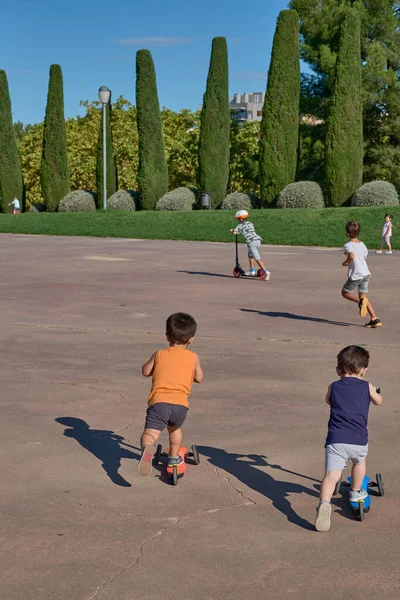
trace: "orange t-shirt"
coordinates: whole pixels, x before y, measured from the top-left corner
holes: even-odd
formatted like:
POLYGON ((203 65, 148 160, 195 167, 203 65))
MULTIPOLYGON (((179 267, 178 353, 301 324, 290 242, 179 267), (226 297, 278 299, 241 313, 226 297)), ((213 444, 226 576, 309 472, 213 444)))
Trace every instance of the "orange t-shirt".
POLYGON ((151 406, 156 403, 162 402, 181 405, 189 407, 189 396, 194 380, 196 354, 185 348, 177 346, 173 346, 168 348, 157 351, 155 355, 152 382, 152 389, 148 401, 148 405, 151 406))

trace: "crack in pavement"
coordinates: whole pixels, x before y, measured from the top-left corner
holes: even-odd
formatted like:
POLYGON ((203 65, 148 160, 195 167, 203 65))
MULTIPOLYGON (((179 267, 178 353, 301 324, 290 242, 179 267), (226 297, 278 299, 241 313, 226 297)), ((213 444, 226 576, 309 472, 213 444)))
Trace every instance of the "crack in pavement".
POLYGON ((207 462, 206 464, 211 468, 212 468, 216 475, 220 478, 224 480, 228 484, 230 488, 240 495, 243 499, 247 500, 247 504, 249 504, 256 505, 257 503, 247 496, 233 485, 231 482, 231 478, 223 475, 219 471, 218 467, 216 467, 207 462))
MULTIPOLYGON (((107 586, 120 576, 130 569, 132 569, 137 566, 145 554, 145 547, 156 538, 160 536, 170 527, 179 523, 190 519, 193 517, 209 514, 214 514, 219 512, 247 506, 251 506, 257 504, 249 499, 248 501, 238 504, 220 508, 209 509, 190 514, 183 517, 166 517, 167 521, 163 526, 163 527, 150 537, 141 542, 138 553, 134 561, 129 565, 128 565, 109 579, 102 583, 93 594, 84 600, 94 600, 102 591, 107 586)), ((237 490, 235 490, 245 499, 246 497, 237 490)))

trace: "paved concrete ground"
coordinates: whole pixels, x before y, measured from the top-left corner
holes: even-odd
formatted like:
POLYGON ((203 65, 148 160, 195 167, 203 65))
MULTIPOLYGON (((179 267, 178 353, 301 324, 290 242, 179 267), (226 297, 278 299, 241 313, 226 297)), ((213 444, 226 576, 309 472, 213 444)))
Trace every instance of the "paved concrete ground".
MULTIPOLYGON (((371 297, 385 326, 377 330, 364 330, 356 308, 338 295, 345 277, 340 250, 264 247, 263 255, 273 274, 270 282, 232 279, 234 245, 77 238, 56 238, 0 235, 1 432, 1 598, 5 600, 202 600, 315 599, 393 600, 399 597, 399 517, 400 501, 399 452, 399 255, 371 257, 371 297), (345 492, 335 499, 331 531, 324 535, 313 531, 328 413, 324 400, 327 384, 335 378, 335 356, 348 343, 365 344, 371 352, 370 381, 382 387, 384 406, 371 408, 369 474, 381 471, 386 483, 386 496, 372 498, 372 509, 362 524, 354 520, 348 509, 345 492), (185 477, 176 488, 165 483, 157 470, 146 480, 137 475, 138 448, 150 382, 139 375, 142 363, 164 343, 164 319, 177 309, 193 313, 198 321, 198 334, 193 348, 201 357, 206 375, 203 385, 195 387, 185 433, 186 443, 200 446, 201 465, 188 467, 185 477)), ((240 250, 245 264, 245 247, 240 250)))

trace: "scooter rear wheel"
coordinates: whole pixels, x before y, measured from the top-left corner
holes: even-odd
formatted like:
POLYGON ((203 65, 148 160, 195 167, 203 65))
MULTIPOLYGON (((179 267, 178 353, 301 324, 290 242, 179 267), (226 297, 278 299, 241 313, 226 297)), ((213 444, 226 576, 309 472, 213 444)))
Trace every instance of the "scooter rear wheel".
POLYGON ((382 477, 383 476, 379 473, 377 473, 376 476, 376 482, 378 487, 379 495, 382 496, 384 495, 384 485, 382 477))
POLYGON ((263 271, 260 267, 257 272, 257 277, 262 277, 263 271))
POLYGON ((162 446, 163 445, 159 444, 157 446, 156 452, 153 459, 153 463, 156 467, 158 465, 160 461, 160 457, 162 452, 162 446))
POLYGON ((192 449, 193 459, 195 464, 198 465, 200 464, 200 459, 199 452, 196 446, 194 445, 192 445, 192 449))

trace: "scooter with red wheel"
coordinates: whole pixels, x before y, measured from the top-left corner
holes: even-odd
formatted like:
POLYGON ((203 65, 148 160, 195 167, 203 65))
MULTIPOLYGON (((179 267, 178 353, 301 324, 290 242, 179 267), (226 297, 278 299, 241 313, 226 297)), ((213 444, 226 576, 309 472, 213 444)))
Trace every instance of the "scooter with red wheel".
POLYGON ((170 449, 163 451, 161 444, 158 444, 153 461, 154 466, 157 466, 161 461, 164 464, 167 475, 175 487, 178 483, 179 479, 182 478, 186 470, 186 459, 190 457, 195 465, 200 465, 200 457, 199 452, 196 446, 192 445, 190 450, 182 446, 179 451, 179 456, 184 460, 178 465, 169 466, 168 463, 170 455, 170 449))
MULTIPOLYGON (((238 247, 238 240, 236 235, 235 238, 236 260, 236 265, 233 270, 233 274, 235 278, 245 277, 249 277, 250 278, 255 279, 255 277, 250 275, 246 275, 245 271, 241 266, 239 262, 238 247)), ((257 278, 262 279, 260 280, 265 280, 266 276, 264 272, 260 267, 257 272, 257 278)))

